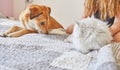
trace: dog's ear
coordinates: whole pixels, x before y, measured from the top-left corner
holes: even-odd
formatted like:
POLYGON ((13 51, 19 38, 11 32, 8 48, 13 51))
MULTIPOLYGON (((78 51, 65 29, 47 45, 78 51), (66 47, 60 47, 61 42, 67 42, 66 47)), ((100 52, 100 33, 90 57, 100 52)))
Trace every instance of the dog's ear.
POLYGON ((43 13, 46 17, 46 18, 48 21, 50 16, 51 10, 51 8, 46 6, 42 6, 43 13))
POLYGON ((50 7, 46 7, 47 9, 48 14, 50 15, 51 11, 51 8, 50 7))
POLYGON ((32 19, 42 14, 42 13, 43 12, 39 11, 39 7, 31 7, 29 8, 30 12, 30 19, 32 19))

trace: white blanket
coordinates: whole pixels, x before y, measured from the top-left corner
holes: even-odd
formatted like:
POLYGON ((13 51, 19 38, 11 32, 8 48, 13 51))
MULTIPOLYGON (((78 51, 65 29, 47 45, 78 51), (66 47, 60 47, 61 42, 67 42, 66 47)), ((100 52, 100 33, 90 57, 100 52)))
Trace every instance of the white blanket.
POLYGON ((87 70, 87 68, 90 62, 91 58, 91 56, 89 55, 85 55, 80 53, 76 51, 72 51, 70 52, 66 52, 62 55, 54 60, 51 64, 52 65, 58 67, 70 69, 75 70, 87 70))
MULTIPOLYGON (((117 70, 117 69, 114 58, 113 57, 112 51, 111 47, 112 47, 110 43, 109 45, 107 45, 100 49, 97 54, 95 53, 93 53, 91 52, 87 54, 83 54, 79 52, 75 51, 66 52, 62 55, 54 60, 51 64, 52 66, 64 68, 75 70, 89 70, 88 67, 89 64, 92 59, 92 58, 96 58, 97 60, 94 67, 93 66, 93 70, 117 70)), ((94 52, 96 52, 95 50, 94 52)))

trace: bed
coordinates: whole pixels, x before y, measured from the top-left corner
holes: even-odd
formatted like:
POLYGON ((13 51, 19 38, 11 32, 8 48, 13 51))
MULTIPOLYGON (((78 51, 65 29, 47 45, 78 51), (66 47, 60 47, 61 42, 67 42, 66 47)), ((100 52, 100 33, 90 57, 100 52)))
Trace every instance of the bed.
MULTIPOLYGON (((108 45, 104 47, 99 50, 91 51, 91 52, 87 54, 83 54, 73 49, 71 49, 72 45, 73 44, 64 41, 64 39, 68 37, 68 35, 67 34, 55 35, 36 34, 35 34, 34 33, 32 34, 27 34, 23 36, 17 38, 13 38, 5 37, 7 38, 1 37, 0 38, 0 70, 117 70, 119 66, 118 65, 113 55, 112 47, 110 46, 117 46, 115 45, 108 45)), ((20 25, 20 22, 18 21, 6 19, 0 19, 0 34, 1 34, 6 30, 10 28, 11 26, 16 25, 20 25)))

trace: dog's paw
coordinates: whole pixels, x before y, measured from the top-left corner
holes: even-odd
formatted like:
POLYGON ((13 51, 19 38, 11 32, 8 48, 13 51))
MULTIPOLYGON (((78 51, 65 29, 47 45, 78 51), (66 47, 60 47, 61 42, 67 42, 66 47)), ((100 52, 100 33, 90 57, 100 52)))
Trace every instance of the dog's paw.
POLYGON ((6 31, 8 32, 4 32, 2 35, 3 37, 7 37, 7 35, 11 32, 6 31))
POLYGON ((7 35, 7 37, 16 38, 14 37, 19 37, 17 34, 11 33, 7 35))
POLYGON ((8 34, 6 33, 4 33, 0 35, 2 37, 7 37, 8 34))
POLYGON ((7 37, 4 35, 0 35, 0 37, 7 37))
POLYGON ((4 33, 0 35, 0 37, 15 37, 15 35, 6 33, 4 33))

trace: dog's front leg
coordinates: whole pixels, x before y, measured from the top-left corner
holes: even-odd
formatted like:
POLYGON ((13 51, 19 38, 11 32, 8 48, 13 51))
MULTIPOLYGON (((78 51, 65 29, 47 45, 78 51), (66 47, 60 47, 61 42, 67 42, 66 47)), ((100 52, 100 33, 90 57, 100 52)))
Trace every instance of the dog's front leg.
POLYGON ((37 33, 37 31, 33 30, 23 29, 9 34, 6 36, 11 37, 19 37, 26 34, 33 33, 37 33))
POLYGON ((9 34, 20 30, 24 28, 22 28, 17 26, 14 26, 10 28, 10 29, 3 33, 3 36, 7 36, 9 34))

